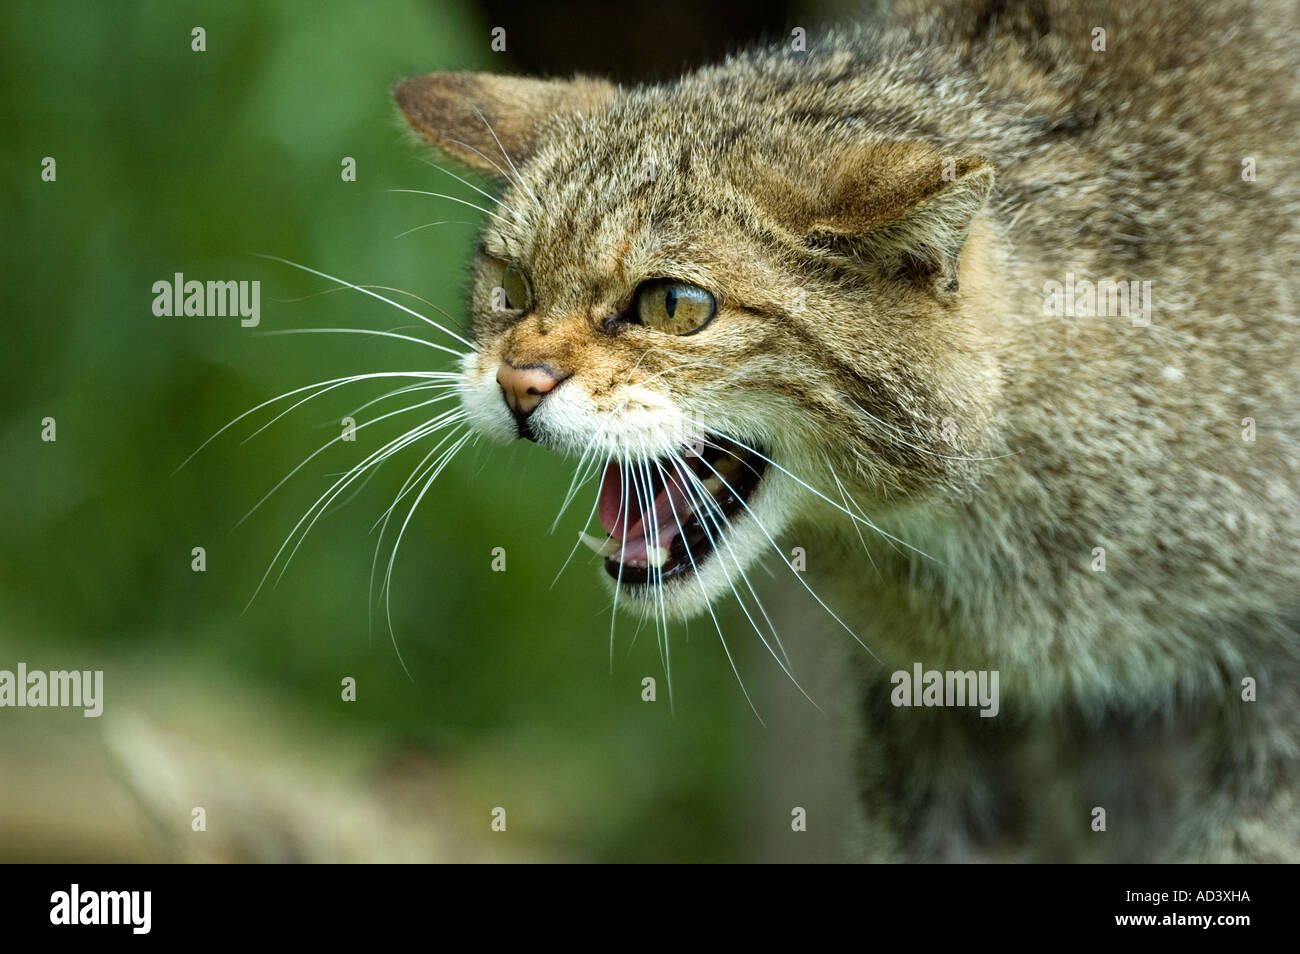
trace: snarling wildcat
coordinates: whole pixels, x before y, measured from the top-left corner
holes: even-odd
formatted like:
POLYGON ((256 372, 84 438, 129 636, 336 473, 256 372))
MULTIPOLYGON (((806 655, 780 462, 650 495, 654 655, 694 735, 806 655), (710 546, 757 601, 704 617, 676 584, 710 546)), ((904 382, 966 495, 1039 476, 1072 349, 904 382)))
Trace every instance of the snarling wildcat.
POLYGON ((410 126, 444 153, 497 180, 501 193, 482 232, 471 297, 475 349, 462 364, 461 403, 476 432, 505 440, 523 437, 602 469, 597 509, 606 537, 590 539, 624 605, 684 617, 706 612, 757 559, 787 560, 781 540, 795 527, 836 570, 826 602, 881 662, 863 656, 861 778, 865 857, 914 859, 1300 860, 1300 364, 1296 277, 1300 272, 1300 60, 1294 4, 1006 2, 901 4, 882 22, 739 55, 666 84, 623 88, 601 81, 444 72, 404 80, 394 94, 410 126), (1002 705, 995 719, 963 707, 898 707, 888 674, 917 664, 934 670, 1000 672, 1002 705))

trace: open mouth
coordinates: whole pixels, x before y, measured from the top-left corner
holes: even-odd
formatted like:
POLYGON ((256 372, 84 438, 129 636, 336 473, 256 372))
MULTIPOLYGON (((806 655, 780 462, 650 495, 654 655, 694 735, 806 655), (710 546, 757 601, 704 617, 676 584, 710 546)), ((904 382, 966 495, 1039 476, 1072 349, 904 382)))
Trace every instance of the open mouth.
POLYGON ((765 472, 766 459, 722 437, 710 435, 698 452, 683 452, 676 460, 664 458, 649 464, 622 464, 612 460, 606 467, 600 484, 598 507, 599 519, 608 536, 604 541, 584 535, 584 543, 605 557, 606 571, 627 585, 658 582, 693 571, 713 550, 727 523, 746 506, 765 472))

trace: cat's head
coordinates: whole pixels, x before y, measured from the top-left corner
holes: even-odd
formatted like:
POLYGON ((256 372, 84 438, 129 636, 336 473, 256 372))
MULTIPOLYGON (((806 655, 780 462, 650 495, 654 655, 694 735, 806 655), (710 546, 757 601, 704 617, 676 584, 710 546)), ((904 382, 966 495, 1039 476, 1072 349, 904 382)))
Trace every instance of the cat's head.
POLYGON ((462 405, 479 433, 505 441, 524 437, 603 469, 598 505, 610 578, 620 580, 624 599, 682 616, 729 592, 738 572, 772 550, 781 531, 798 517, 834 518, 848 534, 887 506, 961 488, 968 478, 965 449, 984 444, 998 384, 982 310, 998 300, 981 225, 972 226, 992 187, 992 170, 976 157, 947 156, 920 142, 891 140, 817 109, 792 110, 788 93, 734 84, 723 66, 670 86, 623 90, 595 80, 548 81, 460 72, 435 73, 399 83, 394 95, 411 126, 446 154, 499 180, 500 197, 481 236, 472 293, 474 351, 463 363, 462 405))

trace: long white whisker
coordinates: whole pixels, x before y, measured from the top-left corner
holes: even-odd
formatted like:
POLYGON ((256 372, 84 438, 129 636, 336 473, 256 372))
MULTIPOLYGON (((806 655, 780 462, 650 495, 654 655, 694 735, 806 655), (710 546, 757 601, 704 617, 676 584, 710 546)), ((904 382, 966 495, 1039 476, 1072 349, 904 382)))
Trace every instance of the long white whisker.
MULTIPOLYGON (((354 382, 350 380, 331 385, 295 403, 243 439, 241 445, 249 442, 299 407, 330 391, 354 382)), ((454 388, 461 376, 452 372, 429 372, 428 377, 453 379, 435 384, 413 385, 398 389, 384 396, 388 397, 411 390, 429 387, 454 388)), ((362 406, 362 408, 352 412, 353 415, 384 398, 379 398, 362 406)))
POLYGON ((942 566, 943 562, 882 529, 864 517, 860 517, 834 501, 787 469, 760 452, 729 435, 717 433, 721 436, 765 461, 785 474, 818 497, 855 521, 861 522, 883 536, 942 566))
POLYGON ((988 457, 974 457, 958 455, 949 455, 941 454, 911 443, 905 439, 902 432, 894 426, 872 414, 854 401, 846 397, 846 401, 871 421, 880 426, 887 436, 892 438, 900 444, 924 454, 941 459, 966 462, 983 462, 994 461, 1017 455, 1015 452, 988 457))
POLYGON ((377 299, 419 319, 462 343, 472 351, 477 351, 477 347, 470 341, 424 315, 398 303, 363 286, 352 283, 340 278, 278 256, 259 254, 258 257, 279 262, 337 283, 377 299))
POLYGON ((339 382, 348 383, 375 378, 394 377, 403 377, 426 378, 433 376, 436 372, 377 372, 349 376, 317 382, 288 391, 261 403, 237 416, 215 432, 193 452, 172 472, 173 477, 213 441, 242 420, 262 409, 308 390, 339 382))
POLYGON ((499 166, 496 162, 473 146, 460 140, 448 139, 448 143, 461 146, 475 153, 486 162, 504 179, 511 181, 510 174, 499 166))
POLYGON ((411 430, 388 446, 376 457, 355 467, 344 475, 342 480, 318 500, 319 509, 299 536, 298 540, 289 553, 276 580, 277 585, 287 571, 292 560, 310 532, 332 503, 346 488, 368 470, 377 468, 399 451, 447 426, 453 426, 463 421, 456 411, 447 412, 432 421, 411 430))
MULTIPOLYGON (((413 429, 373 452, 341 478, 314 503, 297 523, 272 559, 244 610, 246 612, 260 592, 285 550, 322 502, 327 506, 330 500, 370 467, 376 465, 398 450, 428 433, 432 433, 425 424, 413 429)), ((312 519, 299 543, 316 522, 312 519)), ((437 426, 441 427, 452 421, 447 420, 437 426)), ((289 555, 290 561, 297 547, 289 555)), ((285 570, 289 566, 286 559, 285 570)))
POLYGON ((681 457, 675 453, 668 459, 675 471, 688 477, 686 485, 674 480, 693 503, 692 507, 719 560, 719 564, 737 601, 762 643, 780 667, 809 702, 821 712, 821 707, 810 696, 793 673, 793 665, 772 620, 763 605, 729 539, 723 524, 725 515, 713 496, 681 457), (721 548, 717 545, 720 539, 730 556, 738 575, 752 597, 780 653, 780 657, 765 637, 737 590, 726 565, 721 548), (710 521, 719 534, 716 538, 708 527, 710 521), (694 482, 694 489, 689 485, 694 482))
POLYGON ((453 224, 467 226, 477 226, 479 223, 459 220, 441 220, 433 222, 426 223, 403 231, 392 237, 396 240, 425 229, 445 224, 453 224))
POLYGON ((489 122, 477 106, 472 104, 475 112, 487 128, 497 145, 502 155, 514 173, 517 182, 527 191, 534 201, 540 204, 540 200, 523 179, 518 169, 489 122))
MULTIPOLYGON (((552 590, 582 545, 582 539, 580 535, 571 548, 567 556, 552 581, 549 588, 552 590)), ((596 514, 600 500, 598 490, 583 526, 583 532, 590 526, 592 519, 596 514)))
MULTIPOLYGON (((673 688, 671 674, 671 661, 667 614, 664 596, 664 586, 662 564, 657 563, 653 568, 653 575, 656 579, 654 586, 665 671, 669 688, 670 708, 675 712, 673 705, 673 688)), ((650 532, 647 536, 647 541, 657 554, 662 550, 653 480, 649 467, 651 459, 642 444, 641 468, 645 476, 648 500, 649 528, 650 532)), ((646 530, 647 525, 643 514, 643 534, 646 530)))
POLYGON ((796 579, 823 609, 871 655, 873 659, 880 660, 851 627, 842 620, 821 598, 803 578, 802 574, 795 569, 783 551, 743 498, 716 469, 701 456, 702 461, 741 504, 776 552, 790 569, 796 579))
POLYGON ((424 190, 408 189, 388 189, 387 192, 413 194, 443 198, 475 209, 505 224, 510 224, 508 220, 497 214, 475 203, 448 194, 424 190))
POLYGON ((558 512, 550 527, 548 532, 554 533, 563 515, 574 498, 579 487, 590 479, 590 475, 579 477, 585 474, 588 457, 592 452, 611 418, 608 414, 602 421, 600 426, 587 443, 575 468, 574 475, 558 512))
POLYGON ((374 587, 379 557, 389 522, 398 505, 408 492, 426 476, 425 464, 442 450, 447 443, 455 437, 455 430, 444 436, 422 459, 407 477, 393 502, 371 526, 372 533, 378 526, 379 532, 374 551, 368 584, 368 633, 370 641, 373 642, 373 610, 378 602, 374 587))
MULTIPOLYGON (((305 458, 274 486, 235 524, 235 528, 239 527, 271 497, 280 488, 312 460, 331 447, 343 440, 342 433, 320 447, 305 458)), ((442 395, 442 396, 414 405, 398 409, 359 424, 355 430, 360 431, 366 427, 394 416, 434 404, 454 396, 455 395, 442 395)))
POLYGON ((400 653, 392 624, 391 611, 391 580, 392 572, 403 535, 422 499, 445 467, 470 437, 468 432, 445 452, 439 463, 424 484, 419 494, 415 499, 397 535, 388 565, 384 584, 386 617, 392 644, 404 671, 411 678, 410 673, 400 653))
MULTIPOLYGON (((669 458, 675 470, 688 478, 685 484, 675 480, 693 504, 698 502, 699 508, 692 506, 700 518, 701 527, 709 537, 712 545, 719 558, 719 564, 731 584, 731 578, 718 543, 719 538, 730 556, 739 576, 756 604, 784 660, 783 668, 794 682, 799 685, 792 672, 793 665, 774 624, 762 603, 730 541, 724 525, 725 513, 694 472, 678 454, 674 453, 669 458), (713 537, 708 528, 710 521, 718 531, 718 539, 713 537)), ((771 653, 773 649, 766 642, 755 621, 750 617, 742 599, 732 583, 732 590, 760 638, 771 653)))
POLYGON ((395 389, 368 401, 349 412, 348 416, 355 417, 371 407, 391 398, 418 391, 429 390, 449 390, 458 387, 458 382, 435 382, 428 384, 420 384, 408 385, 395 389))
POLYGON ((340 328, 309 328, 305 329, 287 329, 263 332, 261 336, 283 336, 303 334, 330 333, 357 334, 383 337, 415 343, 458 357, 464 357, 461 353, 449 347, 421 338, 384 331, 368 329, 340 328))
POLYGON ((452 177, 480 194, 515 216, 518 220, 523 221, 524 217, 518 212, 500 199, 464 178, 439 165, 428 160, 424 160, 427 164, 452 177))
POLYGON ((620 472, 620 478, 622 525, 622 529, 620 537, 620 556, 617 576, 615 582, 615 591, 611 613, 610 632, 610 664, 611 676, 614 670, 615 628, 615 624, 623 574, 629 513, 628 469, 624 461, 621 457, 618 461, 620 472))
MULTIPOLYGON (((873 558, 860 527, 855 521, 851 523, 860 541, 865 555, 879 578, 884 579, 873 558)), ((830 468, 828 463, 828 467, 846 506, 850 504, 851 500, 834 470, 830 468)))
POLYGON ((380 532, 380 541, 384 537, 383 528, 400 502, 410 494, 423 478, 423 471, 427 462, 455 436, 456 432, 452 431, 441 439, 420 462, 404 482, 392 504, 382 512, 371 525, 370 532, 374 532, 378 528, 380 532))
POLYGON ((672 708, 673 689, 666 640, 661 634, 661 618, 659 601, 662 597, 662 576, 660 572, 657 582, 652 580, 659 568, 651 566, 649 555, 651 548, 657 549, 658 545, 654 507, 653 485, 645 461, 645 451, 643 446, 641 457, 633 462, 640 471, 644 484, 637 482, 637 488, 642 518, 641 527, 647 553, 647 585, 655 586, 655 594, 652 598, 657 643, 669 690, 670 708, 672 708))
MULTIPOLYGON (((668 498, 673 517, 678 529, 679 535, 682 539, 687 557, 691 564, 695 580, 701 591, 707 609, 713 621, 726 656, 744 696, 755 716, 761 724, 765 723, 756 707, 745 686, 737 665, 726 641, 702 581, 699 577, 699 570, 689 546, 685 540, 684 529, 672 500, 671 493, 668 498)), ((723 571, 739 604, 758 634, 760 639, 766 647, 767 642, 757 627, 732 583, 729 572, 723 566, 723 571)), ((670 479, 656 460, 656 465, 666 481, 670 479)), ((701 519, 701 526, 712 542, 712 535, 701 519)), ((797 680, 786 670, 791 679, 798 686, 797 680)), ((777 662, 783 669, 786 669, 778 657, 777 662)), ((768 645, 769 653, 772 648, 768 645)), ((716 553, 716 543, 714 547, 716 553)))

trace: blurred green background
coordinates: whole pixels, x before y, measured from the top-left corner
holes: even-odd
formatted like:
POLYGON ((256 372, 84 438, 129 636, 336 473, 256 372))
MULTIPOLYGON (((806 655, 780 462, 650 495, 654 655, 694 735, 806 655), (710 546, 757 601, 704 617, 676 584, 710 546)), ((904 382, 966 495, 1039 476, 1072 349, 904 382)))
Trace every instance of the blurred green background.
MULTIPOLYGON (((414 320, 372 300, 256 255, 277 255, 357 282, 399 287, 461 318, 474 227, 448 224, 396 236, 435 219, 474 221, 477 213, 441 199, 386 191, 420 188, 476 197, 429 165, 401 128, 387 90, 399 77, 436 68, 564 71, 565 51, 498 9, 446 3, 7 3, 0 33, 0 110, 3 114, 4 326, 0 596, 0 668, 105 669, 105 715, 96 721, 75 710, 0 710, 0 860, 739 860, 826 857, 837 834, 828 823, 791 834, 790 805, 837 810, 839 794, 800 766, 828 726, 778 673, 733 606, 722 611, 748 687, 767 703, 765 728, 750 711, 708 623, 672 627, 676 713, 671 712, 653 635, 620 618, 613 674, 609 670, 609 601, 585 550, 550 589, 592 500, 589 486, 553 535, 547 533, 574 465, 534 446, 469 448, 442 475, 413 518, 393 574, 391 613, 411 679, 406 678, 378 613, 372 638, 366 595, 377 519, 425 451, 412 447, 316 526, 281 582, 240 614, 286 533, 336 475, 414 422, 408 415, 375 426, 317 458, 237 529, 239 518, 307 454, 336 435, 343 414, 402 382, 355 385, 301 408, 246 444, 266 413, 235 426, 173 477, 173 470, 216 429, 249 408, 287 390, 348 373, 449 368, 437 352, 370 336, 261 334, 303 327, 403 328, 414 320), (189 278, 262 281, 261 327, 247 330, 234 318, 154 317, 151 285, 178 272, 189 278), (521 54, 490 52, 489 29, 500 22, 521 54), (659 679, 659 702, 641 702, 642 677, 659 679), (507 808, 507 833, 489 831, 493 807, 507 808), (506 548, 508 572, 490 572, 493 547, 506 548), (206 808, 207 832, 191 832, 191 807, 206 808), (357 679, 357 702, 340 700, 342 677, 357 679), (190 570, 194 546, 206 547, 207 572, 190 570), (341 181, 342 158, 356 158, 357 182, 341 181), (40 440, 44 417, 57 419, 57 442, 40 440), (206 29, 206 52, 191 51, 192 27, 206 29), (40 179, 45 156, 57 160, 57 181, 40 179)), ((718 54, 785 15, 769 3, 760 18, 703 33, 679 59, 718 54)), ((575 51, 595 43, 559 5, 550 11, 575 51)), ((658 40, 629 30, 624 42, 648 47, 658 40)))

